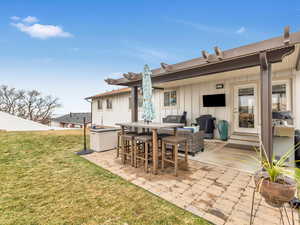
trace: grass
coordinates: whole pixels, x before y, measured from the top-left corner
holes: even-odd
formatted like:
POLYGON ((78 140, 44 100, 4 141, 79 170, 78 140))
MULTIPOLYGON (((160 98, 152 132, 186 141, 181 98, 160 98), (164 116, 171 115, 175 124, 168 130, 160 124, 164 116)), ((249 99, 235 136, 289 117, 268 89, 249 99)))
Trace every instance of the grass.
POLYGON ((74 153, 82 148, 82 139, 78 131, 51 131, 49 132, 23 132, 19 133, 5 132, 0 132, 0 224, 27 225, 32 224, 79 224, 124 225, 143 224, 160 225, 209 224, 203 220, 167 202, 105 170, 88 162, 74 153))

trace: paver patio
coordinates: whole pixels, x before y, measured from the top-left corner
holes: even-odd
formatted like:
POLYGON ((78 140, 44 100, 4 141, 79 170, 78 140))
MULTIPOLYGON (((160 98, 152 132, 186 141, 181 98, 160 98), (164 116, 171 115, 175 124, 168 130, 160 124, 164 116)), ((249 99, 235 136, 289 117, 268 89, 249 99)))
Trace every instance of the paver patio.
MULTIPOLYGON (((83 156, 88 160, 108 170, 162 198, 211 222, 218 225, 245 225, 249 225, 252 196, 254 184, 250 173, 244 172, 231 168, 218 166, 197 161, 189 160, 189 165, 187 169, 184 165, 180 165, 180 169, 177 177, 173 176, 173 168, 168 168, 163 172, 160 171, 158 175, 154 175, 150 173, 145 173, 142 168, 134 168, 129 165, 122 165, 120 159, 115 159, 116 151, 109 151, 107 152, 95 153, 83 156)), ((263 199, 257 194, 255 200, 255 217, 254 224, 259 225, 272 225, 279 224, 280 214, 278 210, 267 205, 263 199)), ((297 223, 298 225, 298 213, 295 209, 297 223)))

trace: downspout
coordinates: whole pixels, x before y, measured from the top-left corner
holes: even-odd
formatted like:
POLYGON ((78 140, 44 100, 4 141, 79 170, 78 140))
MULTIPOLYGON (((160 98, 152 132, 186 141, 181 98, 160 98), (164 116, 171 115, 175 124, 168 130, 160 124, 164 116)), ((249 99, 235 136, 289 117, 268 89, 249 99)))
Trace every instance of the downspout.
POLYGON ((92 105, 92 101, 93 100, 89 101, 90 100, 85 98, 86 101, 90 103, 91 113, 91 127, 93 124, 93 116, 92 105))

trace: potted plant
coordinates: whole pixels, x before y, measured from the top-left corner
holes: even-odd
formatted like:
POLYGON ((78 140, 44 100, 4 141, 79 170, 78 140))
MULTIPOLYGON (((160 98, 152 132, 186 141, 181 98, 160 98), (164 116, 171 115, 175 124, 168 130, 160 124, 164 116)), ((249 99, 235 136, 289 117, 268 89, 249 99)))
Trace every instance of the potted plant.
POLYGON ((285 153, 279 160, 275 160, 274 155, 270 161, 268 158, 266 152, 263 146, 261 146, 260 151, 257 151, 258 155, 258 160, 262 168, 256 172, 254 176, 255 186, 256 184, 256 190, 260 193, 267 203, 275 207, 281 207, 285 203, 290 202, 295 196, 297 188, 297 184, 300 184, 300 170, 294 167, 295 162, 288 162, 289 157, 292 155, 299 146, 294 146, 285 153))

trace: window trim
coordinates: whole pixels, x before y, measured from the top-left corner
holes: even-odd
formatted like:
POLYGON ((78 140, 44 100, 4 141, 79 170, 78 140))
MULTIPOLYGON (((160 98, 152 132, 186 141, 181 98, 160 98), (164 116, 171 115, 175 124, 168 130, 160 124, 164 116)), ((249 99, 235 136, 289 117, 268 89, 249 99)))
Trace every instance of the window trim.
POLYGON ((113 103, 112 98, 106 98, 106 109, 108 110, 112 110, 113 108, 113 103), (107 104, 110 99, 111 103, 111 108, 108 108, 108 104, 107 104))
POLYGON ((98 110, 102 111, 103 109, 103 99, 101 98, 99 99, 97 99, 97 110, 98 110), (99 108, 99 101, 101 101, 101 108, 99 108))
POLYGON ((177 108, 179 105, 179 90, 177 89, 168 89, 163 91, 163 94, 162 99, 163 97, 162 104, 163 108, 177 108), (174 90, 176 93, 176 103, 175 105, 171 105, 171 94, 174 90), (170 105, 166 106, 165 103, 165 93, 169 93, 169 101, 170 105))
POLYGON ((287 106, 287 111, 291 111, 292 110, 291 103, 292 102, 291 95, 291 80, 289 79, 287 80, 273 80, 272 83, 272 88, 274 84, 275 85, 281 85, 285 84, 286 86, 286 90, 287 106))

